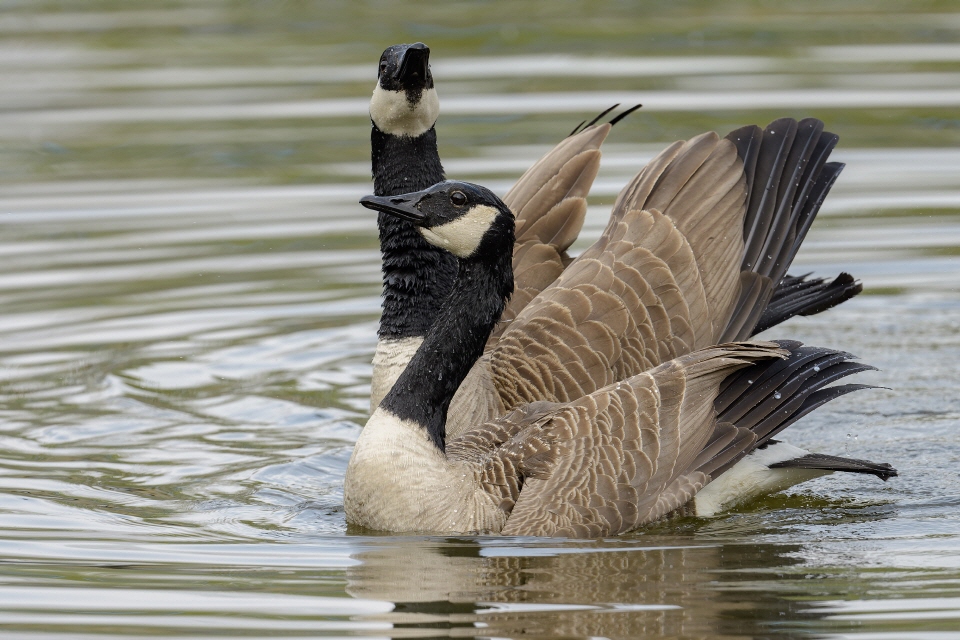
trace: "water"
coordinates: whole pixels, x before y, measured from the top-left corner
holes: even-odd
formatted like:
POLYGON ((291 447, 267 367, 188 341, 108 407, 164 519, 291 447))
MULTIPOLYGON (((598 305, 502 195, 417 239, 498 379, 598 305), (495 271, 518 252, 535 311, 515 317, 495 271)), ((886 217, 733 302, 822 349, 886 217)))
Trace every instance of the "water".
POLYGON ((960 406, 956 360, 960 345, 960 13, 951 2, 825 3, 503 3, 151 3, 151 8, 116 2, 37 2, 0 4, 0 309, 0 634, 21 638, 185 637, 679 637, 954 638, 960 633, 960 406), (365 413, 380 291, 374 221, 355 201, 370 190, 366 109, 378 55, 387 44, 416 40, 431 44, 443 112, 438 130, 448 174, 505 190, 530 163, 582 119, 615 102, 645 104, 610 135, 579 249, 597 236, 619 187, 670 140, 787 115, 822 117, 842 138, 834 157, 848 164, 796 262, 795 273, 851 271, 865 282, 865 294, 826 315, 792 321, 769 334, 850 350, 882 370, 859 378, 883 388, 841 398, 790 429, 790 441, 816 450, 895 463, 900 479, 825 478, 713 519, 672 521, 617 539, 590 541, 349 535, 342 511, 342 476, 365 413))

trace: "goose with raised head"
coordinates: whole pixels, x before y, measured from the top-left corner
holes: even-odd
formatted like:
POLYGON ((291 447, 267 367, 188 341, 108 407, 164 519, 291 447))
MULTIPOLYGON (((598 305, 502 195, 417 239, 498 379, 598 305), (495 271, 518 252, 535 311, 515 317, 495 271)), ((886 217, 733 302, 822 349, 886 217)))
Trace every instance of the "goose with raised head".
MULTIPOLYGON (((601 124, 601 120, 610 110, 581 125, 523 174, 502 200, 516 213, 516 241, 514 253, 515 292, 488 343, 490 349, 508 325, 534 297, 561 274, 570 261, 567 251, 580 232, 586 211, 586 198, 599 168, 600 147, 613 125, 640 106, 636 106, 601 124)), ((429 64, 429 49, 422 43, 389 46, 381 55, 377 82, 370 105, 372 169, 375 195, 386 196, 422 189, 445 179, 438 151, 435 125, 440 106, 429 64)), ((406 222, 380 215, 379 224, 383 266, 383 309, 371 383, 371 410, 377 406, 411 358, 435 318, 455 276, 454 263, 424 242, 406 222)), ((858 294, 861 285, 846 273, 834 279, 791 278, 791 285, 777 288, 775 304, 764 310, 756 332, 796 315, 816 314, 858 294)))
MULTIPOLYGON (((375 195, 386 196, 421 190, 444 180, 444 175, 437 148, 437 138, 434 126, 439 112, 439 103, 429 66, 429 49, 421 43, 410 45, 396 45, 386 49, 380 58, 378 78, 370 104, 371 130, 371 153, 375 195)), ((452 255, 428 243, 408 222, 382 213, 378 218, 383 274, 383 301, 371 392, 371 408, 375 407, 419 346, 449 292, 456 274, 456 261, 452 255)))
MULTIPOLYGON (((508 207, 484 187, 448 181, 418 193, 392 197, 369 196, 360 201, 367 207, 414 222, 426 241, 449 250, 459 261, 455 286, 413 359, 373 413, 357 442, 346 471, 344 503, 348 523, 377 530, 525 535, 603 536, 627 532, 684 507, 705 487, 761 447, 774 447, 772 438, 799 417, 827 401, 862 386, 825 387, 829 383, 869 367, 849 362, 849 354, 789 342, 725 344, 689 353, 565 403, 534 402, 488 423, 479 422, 458 438, 448 440, 445 431, 449 402, 478 356, 514 288, 511 262, 515 221, 508 207), (739 371, 750 366, 749 382, 739 371)), ((896 473, 889 465, 820 456, 819 461, 804 452, 800 466, 779 461, 784 474, 814 476, 837 469, 871 473, 884 479, 896 473)))
MULTIPOLYGON (((636 106, 601 124, 599 120, 611 110, 607 110, 588 123, 584 123, 528 170, 503 198, 516 214, 516 239, 513 263, 517 290, 501 320, 506 324, 526 303, 553 281, 570 261, 567 251, 580 232, 586 212, 586 198, 599 169, 600 147, 613 125, 633 111, 636 106)), ((423 189, 444 180, 444 173, 438 150, 435 125, 440 107, 429 63, 429 48, 422 43, 389 46, 381 55, 377 83, 370 103, 372 176, 376 196, 390 196, 423 189)), ((409 361, 435 319, 456 275, 456 264, 452 257, 424 241, 408 222, 381 214, 378 219, 383 270, 383 306, 371 385, 371 410, 376 407, 409 361)))

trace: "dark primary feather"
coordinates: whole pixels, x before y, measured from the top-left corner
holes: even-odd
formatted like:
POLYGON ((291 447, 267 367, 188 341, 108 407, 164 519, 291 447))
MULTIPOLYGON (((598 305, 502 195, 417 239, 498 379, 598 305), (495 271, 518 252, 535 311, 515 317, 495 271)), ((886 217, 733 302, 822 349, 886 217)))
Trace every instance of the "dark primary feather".
MULTIPOLYGON (((581 122, 567 135, 572 136, 598 123, 601 119, 620 105, 617 103, 606 109, 589 121, 585 120, 581 122)), ((612 127, 638 109, 643 106, 638 104, 613 117, 608 124, 612 127)))
POLYGON ((762 130, 755 126, 745 127, 730 133, 726 138, 736 145, 743 163, 749 194, 744 222, 744 249, 742 265, 742 292, 722 341, 744 339, 795 315, 809 315, 826 309, 860 292, 854 287, 848 287, 838 296, 836 289, 824 288, 803 299, 794 298, 791 304, 781 304, 776 313, 765 310, 774 297, 823 201, 842 169, 842 164, 825 162, 839 139, 835 134, 823 131, 823 123, 813 118, 798 121, 783 117, 762 130))
POLYGON ((623 112, 619 114, 610 120, 610 125, 613 126, 615 125, 635 111, 642 107, 641 103, 629 108, 623 112))
POLYGON ((867 460, 839 457, 815 453, 811 453, 799 458, 772 464, 769 468, 790 468, 820 470, 835 472, 850 472, 874 475, 884 481, 898 476, 897 470, 888 463, 876 463, 867 460))
POLYGON ((855 356, 844 352, 818 347, 806 347, 795 341, 774 341, 790 353, 789 358, 760 367, 747 367, 724 380, 714 404, 720 426, 712 441, 730 437, 730 426, 750 434, 740 433, 737 440, 723 447, 714 455, 703 461, 700 470, 714 478, 723 473, 752 451, 771 442, 774 436, 813 410, 831 400, 857 390, 874 388, 868 385, 852 384, 826 387, 842 378, 866 370, 875 370, 873 366, 849 361, 855 356))
MULTIPOLYGON (((697 469, 715 479, 751 452, 773 442, 773 437, 811 411, 831 400, 856 390, 874 388, 868 385, 849 384, 830 387, 825 386, 842 378, 874 367, 849 361, 851 354, 817 347, 805 347, 793 341, 777 341, 791 353, 786 359, 761 366, 748 367, 730 376, 723 384, 723 389, 715 402, 718 411, 717 429, 697 469)), ((897 475, 889 464, 864 461, 845 461, 841 458, 811 454, 795 465, 786 462, 772 467, 818 468, 825 470, 860 470, 880 476, 880 472, 897 475)))
POLYGON ((569 135, 571 136, 577 133, 583 129, 585 129, 595 124, 604 116, 618 107, 620 103, 617 103, 612 106, 599 113, 599 114, 589 121, 582 121, 569 135))
POLYGON ((801 276, 787 276, 782 280, 773 297, 763 312, 754 330, 755 335, 796 315, 812 315, 829 309, 859 294, 862 290, 862 284, 845 271, 832 280, 825 278, 808 278, 809 274, 801 276))

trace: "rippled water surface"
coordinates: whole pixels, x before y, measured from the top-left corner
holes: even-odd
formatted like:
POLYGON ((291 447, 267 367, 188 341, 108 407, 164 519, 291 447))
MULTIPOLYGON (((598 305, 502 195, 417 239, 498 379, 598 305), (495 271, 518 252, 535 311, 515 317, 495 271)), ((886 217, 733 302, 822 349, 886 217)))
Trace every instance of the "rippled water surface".
POLYGON ((0 2, 0 506, 0 633, 19 638, 186 637, 579 637, 960 638, 960 120, 960 13, 954 2, 554 2, 395 3, 63 2, 0 2), (790 429, 790 441, 824 452, 891 461, 902 475, 884 484, 872 478, 825 478, 712 519, 673 520, 618 539, 591 541, 349 535, 342 510, 342 475, 366 411, 379 301, 379 267, 374 218, 355 201, 370 190, 367 105, 382 48, 418 39, 431 44, 443 111, 438 129, 448 174, 506 190, 525 168, 580 121, 615 102, 645 104, 610 135, 579 249, 598 235, 617 191, 659 148, 676 139, 787 115, 821 117, 842 139, 834 156, 847 164, 792 272, 849 270, 864 281, 865 294, 825 315, 791 321, 770 333, 855 352, 882 370, 860 380, 884 387, 839 399, 790 429))

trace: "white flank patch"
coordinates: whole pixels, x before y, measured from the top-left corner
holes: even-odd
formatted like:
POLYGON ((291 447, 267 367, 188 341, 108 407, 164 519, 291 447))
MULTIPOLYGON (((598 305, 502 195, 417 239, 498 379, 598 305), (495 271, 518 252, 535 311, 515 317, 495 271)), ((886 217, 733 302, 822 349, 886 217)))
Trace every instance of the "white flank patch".
POLYGON ((374 123, 382 132, 396 136, 417 137, 429 130, 435 123, 439 114, 439 99, 435 89, 425 89, 421 95, 421 99, 415 104, 410 103, 405 92, 385 90, 378 83, 375 87, 370 105, 370 115, 374 123))
POLYGON ((777 492, 811 479, 832 473, 825 470, 768 468, 772 464, 802 457, 810 452, 784 442, 779 442, 762 449, 758 449, 744 458, 734 466, 708 485, 696 495, 693 502, 695 515, 699 517, 713 516, 736 505, 762 495, 777 492))
POLYGON ((427 241, 434 245, 449 251, 459 258, 466 258, 474 253, 499 212, 493 207, 485 205, 477 205, 472 208, 464 215, 450 222, 431 228, 420 228, 421 233, 427 241))
POLYGON ((404 371, 423 341, 422 336, 397 339, 379 339, 373 359, 373 371, 371 385, 370 409, 371 413, 377 408, 384 397, 389 392, 400 375, 404 371))

